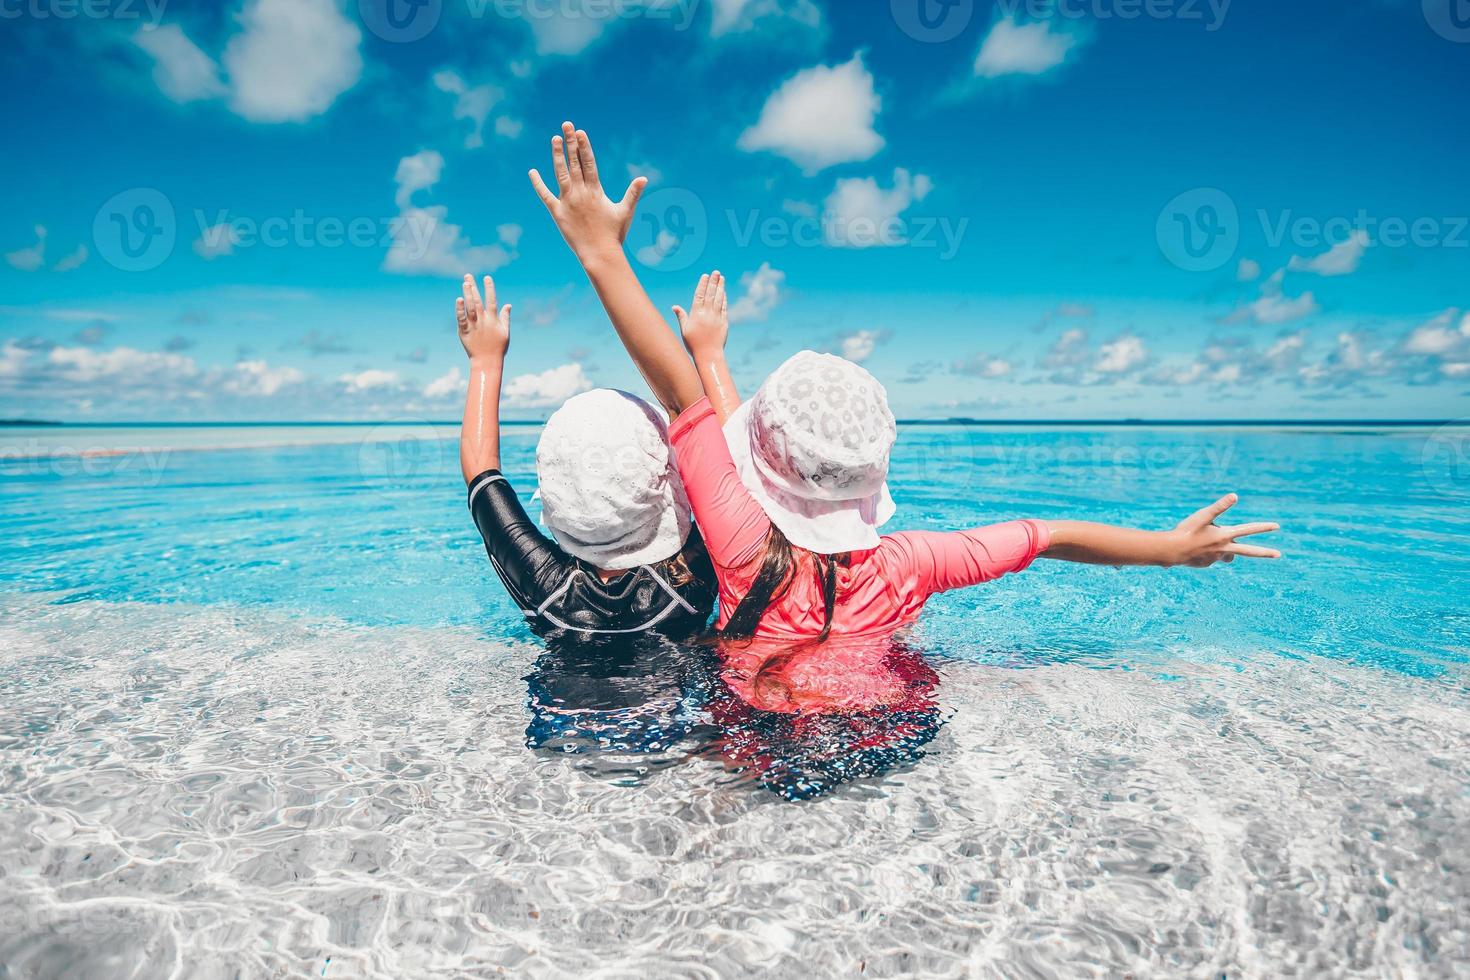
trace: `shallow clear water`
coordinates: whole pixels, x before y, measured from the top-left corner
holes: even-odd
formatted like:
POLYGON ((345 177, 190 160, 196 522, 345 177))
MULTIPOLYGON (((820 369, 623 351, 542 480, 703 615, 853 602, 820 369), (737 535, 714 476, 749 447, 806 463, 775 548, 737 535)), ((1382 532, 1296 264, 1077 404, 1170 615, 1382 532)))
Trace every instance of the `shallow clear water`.
MULTIPOLYGON (((905 428, 893 476, 899 527, 953 527, 1019 517, 1105 519, 1163 527, 1227 489, 1242 493, 1241 517, 1281 519, 1287 560, 1194 571, 1084 569, 1047 562, 998 584, 936 599, 902 649, 798 657, 781 676, 780 696, 805 706, 794 715, 733 684, 707 651, 656 648, 600 659, 541 649, 499 590, 465 512, 451 430, 365 430, 322 444, 205 452, 203 438, 132 442, 151 452, 101 456, 0 449, 0 977, 562 975, 618 976, 1173 975, 1450 975, 1470 968, 1470 589, 1470 471, 1429 432, 1093 429, 1065 431, 905 428)), ((528 494, 535 430, 510 432, 506 470, 528 494)))

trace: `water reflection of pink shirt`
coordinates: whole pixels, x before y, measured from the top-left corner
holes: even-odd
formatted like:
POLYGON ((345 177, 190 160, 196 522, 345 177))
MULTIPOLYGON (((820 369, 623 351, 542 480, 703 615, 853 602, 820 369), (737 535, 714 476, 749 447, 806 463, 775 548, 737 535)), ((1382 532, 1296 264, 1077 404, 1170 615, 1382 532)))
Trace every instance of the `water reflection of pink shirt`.
MULTIPOLYGON (((890 632, 914 622, 931 594, 979 584, 1025 569, 1050 545, 1049 528, 1040 521, 1019 521, 971 530, 945 533, 912 531, 883 536, 877 548, 853 553, 848 567, 838 566, 833 634, 860 635, 890 632)), ((669 430, 679 470, 719 580, 720 600, 719 628, 724 626, 758 574, 771 524, 764 511, 742 484, 717 417, 707 399, 702 399, 679 416, 669 430)), ((758 637, 797 638, 818 635, 823 623, 823 605, 810 552, 796 547, 797 571, 788 594, 768 609, 757 630, 758 637)))

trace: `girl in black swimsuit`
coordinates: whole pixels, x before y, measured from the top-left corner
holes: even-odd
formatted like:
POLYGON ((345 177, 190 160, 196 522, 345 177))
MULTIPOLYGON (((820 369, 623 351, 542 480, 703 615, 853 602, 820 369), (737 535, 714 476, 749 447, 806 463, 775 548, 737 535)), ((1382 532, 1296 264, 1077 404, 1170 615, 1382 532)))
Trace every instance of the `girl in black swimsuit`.
POLYGON ((717 589, 713 568, 690 513, 669 454, 666 427, 651 407, 628 393, 600 390, 576 396, 549 421, 538 455, 545 519, 556 538, 548 537, 533 523, 499 467, 499 403, 505 353, 509 343, 510 305, 497 311, 493 280, 486 276, 484 302, 472 277, 466 276, 456 311, 460 338, 470 359, 470 380, 461 438, 461 464, 469 490, 469 506, 494 568, 534 632, 543 637, 574 639, 649 633, 680 639, 704 630, 714 607, 717 589))

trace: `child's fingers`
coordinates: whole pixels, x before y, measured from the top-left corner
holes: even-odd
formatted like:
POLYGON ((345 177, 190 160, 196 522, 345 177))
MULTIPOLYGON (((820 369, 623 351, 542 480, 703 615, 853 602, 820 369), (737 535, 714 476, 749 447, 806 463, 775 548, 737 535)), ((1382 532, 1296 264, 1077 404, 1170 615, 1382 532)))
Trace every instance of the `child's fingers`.
POLYGON ((1237 555, 1245 557, 1268 559, 1279 559, 1282 555, 1278 550, 1267 548, 1236 544, 1229 544, 1224 550, 1226 555, 1237 555))
POLYGON ((700 278, 693 301, 693 307, 696 313, 700 311, 704 306, 706 301, 706 297, 711 277, 708 273, 700 278))
POLYGON ((584 176, 580 152, 580 141, 577 137, 575 129, 571 122, 563 122, 563 139, 565 143, 570 177, 573 185, 583 183, 584 176))
POLYGON ((473 320, 481 317, 485 308, 485 304, 480 293, 479 288, 475 283, 472 277, 467 277, 467 282, 469 290, 469 296, 472 303, 471 315, 473 320))
POLYGON ((1254 523, 1241 525, 1229 528, 1227 532, 1229 537, 1233 539, 1265 533, 1270 533, 1280 530, 1280 525, 1272 522, 1258 522, 1254 523))
POLYGON ((456 299, 456 321, 459 329, 462 331, 466 330, 468 326, 468 319, 466 309, 466 304, 463 298, 456 299))
POLYGON ((532 169, 529 173, 530 180, 536 193, 544 205, 550 210, 558 200, 544 182, 538 170, 532 169))
POLYGON ((487 275, 484 278, 484 308, 492 312, 496 310, 496 296, 494 283, 491 276, 487 275))
POLYGON ((571 182, 564 150, 562 136, 558 134, 552 138, 553 169, 560 189, 564 191, 570 187, 571 182))
POLYGON ((648 183, 647 177, 640 177, 634 179, 630 184, 620 204, 626 209, 635 209, 648 183))
POLYGON ((512 304, 507 304, 501 308, 499 315, 499 321, 502 329, 508 336, 510 329, 512 304))
POLYGON ((477 316, 479 306, 477 293, 472 276, 466 275, 462 284, 463 297, 462 301, 466 307, 466 317, 472 324, 477 316))
POLYGON ((672 308, 682 333, 685 326, 686 320, 688 314, 681 306, 675 305, 672 308))
POLYGON ((1238 502, 1238 496, 1231 492, 1213 504, 1198 511, 1186 520, 1185 524, 1190 527, 1197 528, 1208 526, 1238 502))
POLYGON ((576 135, 584 176, 588 182, 601 184, 595 158, 589 136, 584 130, 577 130, 576 135))

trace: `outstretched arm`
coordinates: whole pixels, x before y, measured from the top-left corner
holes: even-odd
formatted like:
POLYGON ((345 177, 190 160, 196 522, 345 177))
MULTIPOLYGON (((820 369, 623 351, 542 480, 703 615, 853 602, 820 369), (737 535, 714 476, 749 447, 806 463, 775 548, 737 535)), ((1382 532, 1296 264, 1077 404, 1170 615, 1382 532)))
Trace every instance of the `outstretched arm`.
POLYGON ((484 302, 472 276, 466 275, 463 282, 463 296, 456 301, 456 316, 460 340, 470 361, 469 386, 461 431, 460 450, 462 473, 467 484, 486 471, 500 468, 499 421, 499 405, 505 354, 508 348, 511 306, 507 304, 496 313, 496 295, 493 280, 488 276, 484 277, 485 298, 484 302))
POLYGON ((728 333, 728 306, 725 279, 719 271, 701 277, 689 312, 678 306, 673 307, 687 349, 695 364, 704 393, 709 399, 722 425, 742 403, 726 360, 725 349, 728 333))
POLYGON ((1238 502, 1238 495, 1230 494, 1181 522, 1173 531, 1154 532, 1083 522, 1064 521, 1050 522, 1051 544, 1042 557, 1082 563, 1120 566, 1139 565, 1207 567, 1218 562, 1232 562, 1237 557, 1276 559, 1282 557, 1278 550, 1236 543, 1236 539, 1279 530, 1279 524, 1267 522, 1221 527, 1213 523, 1238 502))
POLYGON ((621 202, 613 203, 604 193, 588 134, 575 129, 569 121, 552 141, 553 165, 560 196, 552 194, 536 170, 529 172, 534 188, 587 274, 617 332, 652 392, 673 418, 703 395, 694 366, 642 287, 622 247, 647 180, 635 178, 621 202))

